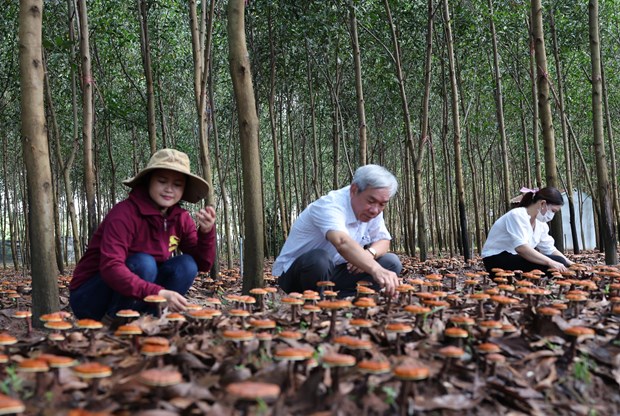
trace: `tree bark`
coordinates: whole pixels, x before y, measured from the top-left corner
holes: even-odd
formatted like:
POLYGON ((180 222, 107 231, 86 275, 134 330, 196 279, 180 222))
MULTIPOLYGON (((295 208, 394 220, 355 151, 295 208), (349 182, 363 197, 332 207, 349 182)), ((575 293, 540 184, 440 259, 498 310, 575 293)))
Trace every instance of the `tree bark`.
POLYGON ((86 0, 77 0, 80 32, 80 46, 82 77, 82 91, 83 119, 82 123, 84 170, 84 182, 86 196, 87 214, 87 229, 88 241, 94 233, 97 227, 97 218, 95 202, 95 172, 93 158, 93 123, 94 119, 93 104, 93 87, 94 81, 92 77, 91 65, 90 48, 89 31, 86 0))
POLYGON ((244 240, 245 254, 243 258, 243 292, 247 294, 250 289, 263 286, 264 229, 262 200, 258 121, 249 57, 246 44, 244 17, 245 5, 244 0, 228 0, 228 24, 227 28, 229 43, 229 62, 238 115, 243 173, 243 195, 245 218, 244 230, 245 236, 244 240))
POLYGON ((44 77, 42 59, 42 32, 43 0, 21 0, 19 19, 19 50, 21 97, 21 130, 24 158, 27 172, 29 227, 32 267, 32 310, 35 324, 42 325, 39 316, 59 309, 59 293, 57 283, 57 270, 55 265, 54 246, 53 189, 44 110, 44 77))
POLYGON ((358 161, 360 166, 367 164, 367 128, 365 110, 365 103, 362 80, 361 57, 358 34, 354 0, 349 0, 348 6, 349 12, 350 33, 352 45, 354 66, 355 78, 355 85, 357 100, 358 129, 359 141, 359 157, 358 161))
MULTIPOLYGON (((531 4, 532 22, 532 31, 534 40, 538 98, 538 105, 543 136, 546 180, 546 186, 558 187, 557 165, 555 151, 555 142, 551 104, 550 88, 548 76, 547 61, 544 38, 541 0, 532 0, 531 4)), ((554 238, 556 247, 559 251, 563 251, 564 245, 563 241, 562 220, 561 216, 558 216, 550 222, 550 235, 554 238)))
POLYGON ((493 61, 495 84, 496 115, 497 119, 502 154, 503 176, 504 198, 504 208, 507 212, 510 208, 510 188, 511 182, 509 166, 508 152, 509 152, 504 119, 503 100, 501 73, 499 62, 499 56, 494 19, 493 0, 488 0, 490 15, 490 27, 492 39, 493 55, 493 61))
POLYGON ((138 7, 140 30, 141 54, 146 83, 147 99, 147 125, 149 138, 149 142, 151 154, 155 153, 157 149, 156 116, 155 111, 155 100, 153 76, 150 47, 150 40, 148 28, 148 5, 147 0, 138 0, 138 7))
POLYGON ((269 7, 268 14, 268 25, 270 53, 270 80, 269 103, 269 114, 272 139, 272 143, 274 155, 274 163, 273 167, 275 184, 275 193, 277 201, 277 209, 279 213, 280 224, 284 241, 288 236, 289 229, 282 188, 281 165, 276 124, 275 104, 276 68, 276 55, 273 31, 273 22, 271 12, 271 7, 269 7))
POLYGON ((571 233, 573 250, 574 254, 579 254, 580 250, 576 224, 576 217, 574 201, 573 197, 574 191, 572 175, 572 154, 569 141, 564 101, 564 91, 563 74, 558 45, 557 36, 555 28, 554 11, 551 9, 550 18, 550 29, 552 37, 553 47, 553 52, 556 68, 557 80, 558 103, 562 132, 562 139, 564 151, 566 174, 566 192, 568 203, 571 233))
POLYGON ((443 0, 444 10, 444 18, 446 30, 446 38, 452 96, 451 105, 452 109, 453 133, 455 180, 458 206, 460 238, 461 240, 461 253, 464 257, 464 261, 468 261, 471 257, 465 206, 464 189, 464 183, 462 165, 460 116, 458 92, 456 79, 455 62, 451 24, 448 0, 443 0))
POLYGON ((602 88, 600 52, 599 21, 598 0, 590 0, 588 5, 589 13, 589 32, 591 65, 593 130, 593 137, 594 149, 597 171, 600 219, 601 239, 604 243, 605 261, 608 265, 617 264, 618 260, 617 249, 617 239, 612 209, 612 202, 610 192, 610 184, 608 176, 607 163, 603 133, 602 96, 602 88))
POLYGON ((532 139, 534 155, 534 163, 535 171, 536 187, 541 188, 542 186, 542 174, 539 144, 539 117, 538 90, 536 76, 536 72, 535 43, 533 29, 533 15, 530 14, 529 24, 530 30, 530 74, 532 97, 532 139))

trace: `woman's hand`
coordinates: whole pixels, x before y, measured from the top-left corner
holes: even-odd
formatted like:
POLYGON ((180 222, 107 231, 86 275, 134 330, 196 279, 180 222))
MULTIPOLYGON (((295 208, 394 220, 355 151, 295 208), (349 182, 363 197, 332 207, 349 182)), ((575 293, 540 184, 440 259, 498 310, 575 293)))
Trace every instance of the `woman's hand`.
POLYGON ((215 209, 211 206, 207 206, 203 208, 196 212, 195 216, 199 231, 203 233, 207 233, 210 232, 215 222, 216 216, 215 209))
POLYGON ((158 294, 163 297, 167 300, 167 305, 170 311, 175 312, 180 312, 184 311, 189 303, 186 298, 177 292, 165 289, 161 289, 158 294))

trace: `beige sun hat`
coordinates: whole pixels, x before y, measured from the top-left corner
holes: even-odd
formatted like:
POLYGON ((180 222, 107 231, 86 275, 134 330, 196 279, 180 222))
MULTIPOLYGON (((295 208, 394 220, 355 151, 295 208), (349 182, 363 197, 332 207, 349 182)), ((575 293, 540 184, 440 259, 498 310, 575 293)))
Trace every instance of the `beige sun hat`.
POLYGON ((195 203, 206 197, 210 189, 210 185, 202 178, 191 173, 190 162, 187 154, 174 149, 161 149, 152 155, 146 167, 139 172, 132 178, 123 181, 124 184, 132 188, 141 183, 145 176, 152 171, 159 169, 165 169, 183 173, 188 177, 182 199, 191 203, 195 203))

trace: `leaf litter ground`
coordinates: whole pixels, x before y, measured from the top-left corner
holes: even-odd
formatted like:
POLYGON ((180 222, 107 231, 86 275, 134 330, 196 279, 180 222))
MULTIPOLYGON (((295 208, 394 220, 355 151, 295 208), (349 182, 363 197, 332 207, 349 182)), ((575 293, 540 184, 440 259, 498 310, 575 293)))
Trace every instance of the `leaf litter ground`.
MULTIPOLYGON (((600 253, 589 253, 572 257, 578 263, 570 272, 551 276, 497 271, 494 280, 484 273, 479 259, 465 263, 461 260, 440 258, 422 262, 404 256, 403 284, 397 299, 389 299, 362 286, 357 297, 341 301, 331 300, 329 287, 322 288, 323 297, 311 292, 292 296, 278 292, 242 297, 239 269, 223 270, 217 282, 200 275, 187 297, 196 307, 176 320, 164 309, 159 318, 149 315, 122 319, 100 329, 80 329, 72 315, 60 316, 71 328, 62 332, 65 340, 52 340, 59 331, 45 328, 28 331, 27 319, 16 319, 16 312, 30 310, 30 279, 11 271, 3 271, 0 319, 4 334, 15 338, 16 343, 2 346, 7 363, 0 364, 1 393, 22 402, 25 415, 139 415, 143 416, 261 414, 290 415, 390 415, 394 414, 465 415, 620 415, 620 273, 616 268, 604 266, 600 253), (73 363, 41 373, 26 371, 32 358, 53 366, 54 357, 72 357, 73 363), (94 362, 111 370, 99 378, 85 377, 78 369, 94 362), (140 335, 121 335, 118 324, 139 328, 140 335)), ((63 311, 69 312, 66 285, 71 276, 59 276, 63 311)), ((266 265, 266 287, 276 286, 266 265)))

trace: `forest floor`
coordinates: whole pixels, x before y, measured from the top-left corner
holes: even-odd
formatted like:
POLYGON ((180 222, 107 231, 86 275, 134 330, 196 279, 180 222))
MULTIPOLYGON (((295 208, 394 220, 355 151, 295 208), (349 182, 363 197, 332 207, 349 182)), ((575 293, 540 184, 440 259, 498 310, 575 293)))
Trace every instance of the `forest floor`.
MULTIPOLYGON (((403 255, 405 289, 411 289, 391 301, 379 294, 359 295, 373 300, 348 299, 353 305, 322 302, 317 313, 291 304, 291 297, 279 292, 265 295, 263 308, 242 302, 239 269, 223 270, 217 282, 200 275, 187 297, 204 311, 184 313, 185 322, 174 323, 164 309, 161 319, 146 314, 130 322, 141 329, 142 335, 124 336, 107 327, 96 330, 79 329, 71 315, 64 318, 72 324, 63 341, 51 341, 49 328, 36 329, 28 333, 26 320, 14 318, 16 310, 29 310, 31 292, 29 278, 13 271, 1 271, 0 324, 5 333, 17 338, 17 344, 1 346, 9 361, 0 365, 0 393, 22 400, 26 415, 134 415, 143 416, 265 414, 284 415, 381 415, 404 414, 452 415, 620 415, 620 323, 617 269, 606 267, 599 252, 571 257, 581 265, 563 276, 506 275, 507 283, 485 278, 480 258, 466 263, 456 258, 437 258, 422 263, 403 255), (98 362, 112 371, 98 379, 80 377, 79 367, 58 368, 38 374, 23 369, 31 358, 41 359, 51 365, 57 356, 72 357, 75 364, 98 362), (476 296, 485 292, 491 296, 502 295, 513 302, 500 307, 502 297, 476 301, 476 296), (573 327, 586 327, 578 337, 570 336, 573 327), (148 355, 148 345, 160 345, 149 350, 165 353, 159 356, 148 355), (8 299, 12 289, 21 294, 17 300, 8 299), (238 309, 248 309, 250 317, 242 317, 238 309), (155 376, 163 386, 150 387, 155 376), (371 321, 366 329, 357 318, 371 321), (243 381, 256 381, 264 384, 238 384, 243 381)), ((66 284, 70 276, 59 276, 62 309, 69 312, 66 284)), ((274 286, 268 264, 265 271, 266 286, 274 286)), ((305 299, 305 305, 315 304, 315 300, 305 299)))

